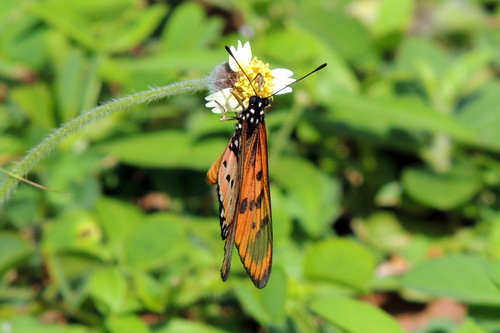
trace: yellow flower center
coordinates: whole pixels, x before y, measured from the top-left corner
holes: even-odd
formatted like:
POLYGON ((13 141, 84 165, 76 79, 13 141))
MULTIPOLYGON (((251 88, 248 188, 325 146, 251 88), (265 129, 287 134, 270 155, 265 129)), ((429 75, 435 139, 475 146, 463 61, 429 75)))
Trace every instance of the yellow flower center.
POLYGON ((265 64, 255 56, 252 61, 247 65, 242 67, 243 71, 247 74, 248 78, 241 72, 238 73, 239 77, 237 82, 233 85, 233 91, 243 102, 248 101, 251 96, 257 95, 263 97, 269 97, 273 92, 274 86, 273 82, 274 78, 268 64, 265 64))

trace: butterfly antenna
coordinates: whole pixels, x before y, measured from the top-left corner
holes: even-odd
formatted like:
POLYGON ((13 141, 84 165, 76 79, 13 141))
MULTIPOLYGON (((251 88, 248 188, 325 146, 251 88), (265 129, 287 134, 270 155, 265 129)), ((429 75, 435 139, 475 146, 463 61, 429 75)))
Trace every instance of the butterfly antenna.
POLYGON ((235 56, 231 50, 228 46, 225 46, 225 48, 226 50, 236 63, 245 76, 248 80, 252 88, 257 96, 258 96, 258 94, 255 88, 252 83, 253 82, 249 77, 237 60, 235 56))
POLYGON ((315 69, 307 74, 303 76, 291 83, 285 86, 281 89, 277 91, 268 97, 271 97, 277 94, 285 89, 302 80, 314 73, 322 69, 327 66, 327 63, 325 63, 319 66, 315 69))

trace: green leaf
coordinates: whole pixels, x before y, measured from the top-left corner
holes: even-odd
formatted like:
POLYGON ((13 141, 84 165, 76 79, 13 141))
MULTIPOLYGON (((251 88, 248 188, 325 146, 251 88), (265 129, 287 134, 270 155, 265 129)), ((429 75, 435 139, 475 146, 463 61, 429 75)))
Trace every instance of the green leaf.
POLYGON ((437 77, 444 75, 450 65, 450 61, 444 50, 431 40, 419 37, 411 36, 403 40, 398 51, 397 66, 398 71, 404 76, 408 76, 411 78, 415 78, 419 76, 419 67, 424 63, 431 68, 433 73, 436 73, 437 77))
POLYGON ((482 181, 478 172, 471 168, 465 165, 456 166, 446 174, 439 174, 427 169, 407 168, 404 172, 402 178, 403 187, 410 197, 419 202, 429 207, 445 210, 452 209, 464 204, 474 196, 482 187, 482 181))
POLYGON ((171 320, 169 320, 168 324, 163 327, 153 332, 158 333, 227 333, 227 331, 214 327, 205 324, 200 322, 196 322, 191 320, 187 320, 179 318, 174 318, 171 320))
POLYGON ((75 6, 67 6, 67 3, 63 1, 53 0, 41 2, 31 2, 29 8, 30 13, 45 21, 48 24, 54 27, 59 31, 65 34, 83 45, 92 49, 97 48, 97 43, 93 36, 89 32, 93 30, 90 23, 86 17, 80 14, 75 6))
POLYGON ((18 235, 14 233, 4 231, 0 233, 0 276, 6 271, 14 267, 22 261, 28 258, 31 253, 30 247, 27 242, 18 235))
MULTIPOLYGON (((2 51, 2 56, 0 62, 0 73, 11 79, 31 82, 34 74, 31 70, 42 70, 46 64, 46 57, 47 51, 45 41, 47 30, 39 28, 39 20, 21 10, 18 5, 18 8, 10 13, 10 17, 0 20, 0 31, 2 31, 2 35, 0 39, 0 47, 2 51)), ((6 2, 2 1, 2 5, 6 2)))
POLYGON ((149 328, 139 317, 132 315, 126 316, 114 316, 108 317, 105 323, 106 328, 112 333, 148 333, 152 331, 149 328))
POLYGON ((470 255, 451 255, 423 263, 415 267, 404 276, 401 282, 403 287, 414 289, 436 296, 450 297, 469 304, 478 305, 500 305, 500 291, 498 285, 491 279, 488 264, 483 258, 470 255))
MULTIPOLYGON (((23 141, 19 137, 5 134, 6 135, 0 135, 0 158, 8 160, 10 155, 21 155, 25 150, 25 145, 23 141)), ((0 112, 2 112, 1 108, 0 112)))
POLYGON ((459 122, 474 132, 477 138, 477 146, 498 151, 500 151, 500 131, 498 130, 500 126, 500 96, 498 92, 500 88, 500 84, 496 83, 491 83, 484 87, 484 89, 480 92, 478 97, 467 103, 463 108, 458 116, 459 122))
POLYGON ((167 301, 167 295, 165 291, 159 283, 147 273, 139 272, 139 271, 134 273, 134 281, 137 291, 138 295, 140 299, 148 310, 158 313, 162 313, 165 309, 167 301))
POLYGON ((427 131, 433 133, 445 133, 450 135, 454 138, 466 142, 473 142, 475 139, 473 132, 451 117, 438 112, 425 105, 421 100, 415 98, 391 97, 374 97, 347 95, 338 96, 330 101, 336 112, 331 114, 335 121, 342 121, 355 126, 374 131, 382 135, 389 135, 393 131, 400 129, 410 131, 427 131))
POLYGON ((53 128, 55 125, 53 102, 50 92, 46 85, 42 83, 37 83, 39 84, 21 86, 13 89, 11 95, 12 100, 22 112, 28 116, 30 121, 43 128, 53 128))
POLYGON ((185 222, 177 217, 164 214, 155 214, 145 219, 136 232, 129 240, 125 250, 127 262, 131 267, 143 269, 149 269, 153 267, 164 265, 170 261, 176 258, 186 250, 187 245, 186 243, 185 222))
POLYGON ((320 331, 316 319, 306 307, 301 302, 297 301, 293 301, 289 300, 291 301, 287 301, 287 313, 295 327, 297 328, 297 332, 304 332, 319 333, 320 331))
POLYGON ((343 13, 343 9, 336 6, 329 6, 325 7, 317 6, 312 6, 307 2, 298 2, 299 6, 296 17, 296 24, 309 31, 319 39, 339 52, 341 57, 355 63, 360 63, 364 65, 371 63, 375 60, 375 49, 369 36, 366 30, 358 20, 343 13), (342 31, 342 33, 337 32, 342 31))
MULTIPOLYGON (((44 209, 40 203, 41 195, 40 190, 32 186, 21 185, 11 198, 2 208, 2 213, 12 225, 18 229, 22 229, 28 227, 32 227, 34 222, 44 209)), ((5 178, 9 176, 4 175, 5 178)))
POLYGON ((164 43, 163 47, 169 52, 173 51, 182 53, 182 51, 192 49, 199 49, 209 44, 219 34, 222 27, 221 21, 211 18, 209 19, 205 18, 205 11, 199 4, 191 2, 185 2, 176 8, 165 27, 162 39, 164 43))
POLYGON ((95 221, 87 212, 80 210, 69 210, 58 216, 54 223, 45 226, 42 246, 44 251, 51 254, 64 251, 74 251, 86 253, 97 256, 100 252, 100 244, 102 237, 101 230, 95 221))
POLYGON ((287 289, 286 278, 284 274, 281 270, 275 269, 272 274, 267 286, 263 289, 257 289, 247 278, 235 281, 235 286, 234 290, 245 311, 262 324, 280 323, 285 318, 285 303, 287 295, 287 289))
POLYGON ((5 328, 7 327, 9 329, 3 329, 2 333, 6 332, 13 333, 27 333, 25 332, 34 333, 91 333, 92 330, 87 327, 81 325, 67 324, 69 323, 61 324, 50 324, 41 322, 38 318, 27 316, 15 316, 15 317, 3 320, 0 320, 0 327, 5 328))
POLYGON ((288 194, 287 202, 288 200, 287 208, 299 221, 304 230, 312 236, 318 236, 324 233, 328 229, 332 222, 339 213, 339 206, 340 186, 337 180, 324 173, 305 160, 291 157, 281 157, 272 161, 271 174, 271 179, 287 190, 288 194))
POLYGON ((138 135, 129 138, 121 139, 96 146, 95 149, 112 154, 126 163, 143 167, 182 168, 204 171, 208 170, 211 164, 223 150, 227 143, 221 140, 206 140, 202 142, 194 142, 189 135, 179 131, 170 130, 168 131, 138 135))
POLYGON ((96 69, 91 66, 87 58, 82 50, 71 45, 59 35, 53 33, 47 40, 48 47, 50 48, 50 55, 54 64, 55 74, 54 88, 57 105, 61 111, 59 115, 63 122, 69 121, 82 111, 84 99, 89 85, 90 78, 95 77, 96 69))
POLYGON ((112 267, 107 268, 102 268, 95 271, 90 279, 88 288, 90 294, 96 301, 101 312, 105 314, 113 314, 118 313, 123 309, 125 301, 125 297, 128 287, 124 277, 122 275, 118 268, 112 267))
POLYGON ((310 307, 312 311, 341 329, 351 333, 364 333, 368 332, 373 333, 403 333, 404 331, 395 320, 382 310, 372 305, 353 299, 341 297, 332 297, 328 298, 319 299, 313 302, 310 307))
POLYGON ((467 319, 455 332, 456 333, 487 333, 487 331, 482 328, 475 322, 471 319, 467 319))
POLYGON ((143 213, 134 205, 111 198, 101 197, 96 204, 96 209, 97 219, 103 227, 106 237, 111 244, 115 256, 120 259, 124 259, 124 250, 128 241, 132 235, 136 234, 139 227, 144 221, 143 213))
POLYGON ((381 36, 396 32, 403 33, 411 25, 413 17, 413 7, 414 2, 410 0, 383 0, 380 5, 373 28, 373 33, 377 36, 381 36))
POLYGON ((483 75, 479 72, 486 70, 488 64, 492 59, 493 53, 488 50, 478 50, 475 52, 467 53, 456 60, 441 79, 439 93, 441 99, 448 102, 451 105, 455 105, 463 93, 467 92, 470 87, 471 83, 478 85, 474 77, 477 74, 483 75))
POLYGON ((103 49, 104 49, 108 52, 121 52, 129 50, 138 45, 139 45, 151 35, 167 14, 167 9, 165 3, 158 3, 149 5, 142 9, 136 12, 136 15, 128 15, 119 20, 110 20, 107 35, 102 39, 106 42, 101 43, 103 49))
POLYGON ((328 281, 351 287, 359 291, 364 291, 373 277, 375 266, 375 261, 372 255, 364 248, 354 241, 350 240, 336 238, 316 243, 308 249, 304 261, 304 273, 309 279, 313 280, 328 281))

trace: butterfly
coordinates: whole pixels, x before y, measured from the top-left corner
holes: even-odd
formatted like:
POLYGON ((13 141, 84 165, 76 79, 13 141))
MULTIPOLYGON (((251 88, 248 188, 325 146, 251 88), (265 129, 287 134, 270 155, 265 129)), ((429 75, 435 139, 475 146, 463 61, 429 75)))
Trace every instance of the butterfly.
MULTIPOLYGON (((206 177, 209 184, 217 185, 217 189, 219 204, 219 214, 222 240, 225 240, 224 255, 221 271, 221 280, 226 281, 230 273, 232 253, 235 244, 242 262, 254 285, 258 288, 264 288, 270 277, 273 253, 273 240, 271 206, 269 183, 267 141, 267 134, 264 118, 266 109, 270 104, 270 98, 278 92, 266 97, 260 97, 252 83, 257 80, 251 80, 238 63, 238 65, 251 84, 255 94, 249 98, 247 107, 238 113, 236 117, 222 119, 233 119, 237 120, 235 132, 224 151, 211 166, 206 177)), ((308 74, 293 82, 292 85, 327 65, 323 64, 308 74)), ((227 45, 226 49, 233 59, 238 62, 227 45)))

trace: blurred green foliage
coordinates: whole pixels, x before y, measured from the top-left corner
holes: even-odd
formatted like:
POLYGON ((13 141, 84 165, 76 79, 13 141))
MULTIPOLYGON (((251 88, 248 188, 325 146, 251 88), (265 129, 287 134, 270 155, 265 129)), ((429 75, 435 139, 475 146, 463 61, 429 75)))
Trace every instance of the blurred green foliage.
MULTIPOLYGON (((398 309, 386 311, 361 299, 369 295, 392 294, 409 303, 427 304, 438 298, 450 298, 466 306, 466 315, 456 322, 435 320, 406 330, 422 332, 500 332, 500 96, 500 3, 491 0, 414 1, 410 0, 228 1, 221 0, 160 2, 135 0, 81 1, 49 0, 1 0, 0 5, 0 164, 7 168, 56 127, 110 99, 157 86, 206 76, 215 66, 228 58, 223 46, 251 39, 253 53, 274 67, 291 68, 299 77, 326 61, 329 67, 295 86, 294 93, 276 97, 268 114, 271 188, 273 204, 275 260, 268 287, 257 291, 236 258, 228 282, 222 283, 218 274, 223 253, 214 189, 205 183, 205 172, 225 146, 234 128, 234 122, 222 122, 204 106, 205 92, 178 96, 157 104, 142 105, 110 117, 71 136, 31 171, 27 178, 70 195, 48 192, 22 183, 0 212, 0 332, 155 332, 404 332, 396 317, 398 309)), ((0 182, 10 176, 1 173, 0 182)))

